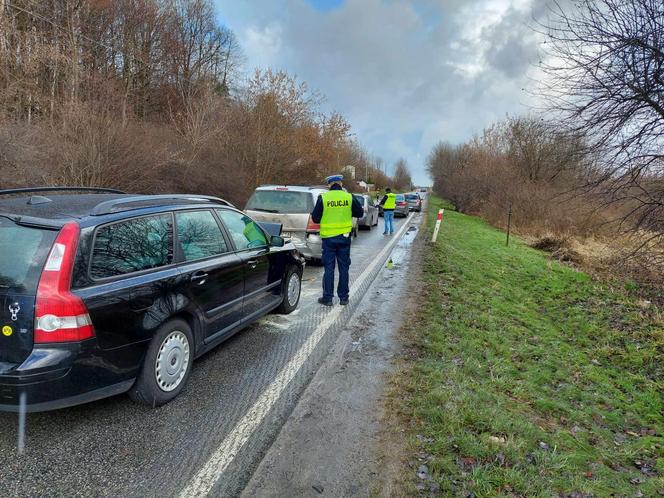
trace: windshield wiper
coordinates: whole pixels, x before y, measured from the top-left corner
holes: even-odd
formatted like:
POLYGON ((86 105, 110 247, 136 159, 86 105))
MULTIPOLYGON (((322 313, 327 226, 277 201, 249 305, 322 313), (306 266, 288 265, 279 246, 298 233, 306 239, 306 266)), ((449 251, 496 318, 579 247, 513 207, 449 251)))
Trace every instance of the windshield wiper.
POLYGON ((260 211, 262 212, 275 213, 279 213, 279 211, 277 210, 272 209, 254 208, 248 208, 248 210, 260 211))

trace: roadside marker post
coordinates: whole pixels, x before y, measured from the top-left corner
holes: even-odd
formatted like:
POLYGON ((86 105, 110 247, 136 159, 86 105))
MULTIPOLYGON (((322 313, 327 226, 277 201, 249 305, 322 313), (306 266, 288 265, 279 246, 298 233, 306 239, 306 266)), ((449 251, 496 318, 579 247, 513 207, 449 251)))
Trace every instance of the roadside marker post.
POLYGON ((444 209, 440 209, 437 216, 437 219, 433 234, 433 236, 431 242, 434 243, 436 242, 440 227, 443 219, 444 213, 444 209))

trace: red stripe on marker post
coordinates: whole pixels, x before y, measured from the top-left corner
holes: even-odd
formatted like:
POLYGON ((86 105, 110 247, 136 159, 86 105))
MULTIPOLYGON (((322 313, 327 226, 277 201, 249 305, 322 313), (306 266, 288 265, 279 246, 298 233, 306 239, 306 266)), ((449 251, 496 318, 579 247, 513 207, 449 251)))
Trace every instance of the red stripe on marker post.
POLYGON ((444 209, 440 209, 437 216, 437 219, 432 238, 432 243, 436 242, 439 231, 444 214, 444 209))

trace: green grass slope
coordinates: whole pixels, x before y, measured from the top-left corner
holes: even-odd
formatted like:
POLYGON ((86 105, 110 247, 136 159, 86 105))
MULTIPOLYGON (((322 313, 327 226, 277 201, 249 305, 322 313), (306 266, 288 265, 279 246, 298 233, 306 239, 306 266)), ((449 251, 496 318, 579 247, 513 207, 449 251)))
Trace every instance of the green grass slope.
MULTIPOLYGON (((427 465, 443 494, 454 496, 564 496, 664 496, 664 365, 664 330, 656 310, 640 308, 625 292, 613 290, 580 272, 547 259, 545 254, 527 247, 517 239, 507 248, 504 234, 476 218, 447 210, 438 242, 427 251, 424 264, 422 298, 412 330, 418 354, 403 383, 407 391, 404 411, 414 419, 422 450, 429 455, 427 465)), ((435 214, 443 202, 433 197, 429 207, 429 233, 433 228, 435 214)))

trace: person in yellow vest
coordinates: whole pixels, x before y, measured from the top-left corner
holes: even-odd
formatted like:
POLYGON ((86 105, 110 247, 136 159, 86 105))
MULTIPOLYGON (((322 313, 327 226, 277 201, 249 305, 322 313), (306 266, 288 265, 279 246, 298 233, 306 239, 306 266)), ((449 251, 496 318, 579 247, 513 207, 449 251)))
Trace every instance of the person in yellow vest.
POLYGON ((349 301, 349 268, 351 263, 350 254, 353 217, 361 218, 365 213, 362 204, 351 194, 345 191, 342 184, 343 175, 334 175, 326 178, 326 182, 329 186, 329 191, 320 195, 311 215, 313 222, 320 224, 320 234, 322 241, 322 259, 324 267, 323 288, 323 296, 317 300, 322 305, 333 306, 335 271, 335 262, 339 270, 339 277, 337 292, 341 305, 347 305, 349 301))
POLYGON ((379 204, 383 207, 384 225, 384 230, 383 235, 394 234, 394 211, 396 207, 396 194, 392 193, 390 188, 386 188, 386 192, 379 204))

